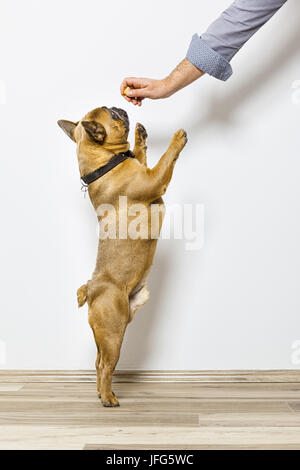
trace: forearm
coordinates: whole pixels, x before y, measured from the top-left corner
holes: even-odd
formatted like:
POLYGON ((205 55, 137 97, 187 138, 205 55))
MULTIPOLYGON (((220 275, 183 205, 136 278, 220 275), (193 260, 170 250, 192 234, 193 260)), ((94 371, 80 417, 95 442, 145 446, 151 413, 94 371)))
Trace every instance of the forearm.
POLYGON ((169 96, 195 81, 206 73, 199 69, 195 66, 188 60, 186 58, 180 62, 176 68, 164 79, 168 85, 169 92, 169 96))
POLYGON ((253 34, 261 28, 287 0, 235 0, 206 31, 200 38, 196 33, 192 39, 185 59, 164 79, 156 79, 128 77, 123 80, 120 89, 121 93, 127 101, 140 106, 145 98, 156 99, 166 98, 193 82, 206 73, 219 79, 225 81, 232 75, 230 60, 253 34))
POLYGON ((230 62, 233 57, 240 49, 276 12, 287 0, 235 0, 209 27, 205 33, 200 37, 196 33, 193 37, 187 54, 187 58, 192 64, 213 76, 222 80, 227 80, 232 73, 230 62))

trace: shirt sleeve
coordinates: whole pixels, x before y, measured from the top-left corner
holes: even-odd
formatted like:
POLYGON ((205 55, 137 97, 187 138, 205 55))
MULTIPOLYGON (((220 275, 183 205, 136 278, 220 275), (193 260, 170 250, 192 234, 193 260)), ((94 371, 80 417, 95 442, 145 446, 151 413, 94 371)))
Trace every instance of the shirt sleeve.
POLYGON ((194 34, 187 53, 186 58, 199 69, 223 81, 227 80, 232 74, 232 70, 230 62, 233 57, 255 32, 256 32, 280 9, 287 0, 235 0, 209 27, 205 33, 201 36, 194 34))

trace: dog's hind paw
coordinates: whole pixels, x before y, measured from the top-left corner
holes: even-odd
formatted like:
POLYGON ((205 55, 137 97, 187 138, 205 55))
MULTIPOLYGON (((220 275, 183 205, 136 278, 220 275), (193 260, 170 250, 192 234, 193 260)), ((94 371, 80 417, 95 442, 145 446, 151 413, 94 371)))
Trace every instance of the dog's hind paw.
POLYGON ((104 407, 116 407, 120 406, 118 399, 116 397, 113 392, 110 395, 105 397, 101 398, 101 401, 104 407))

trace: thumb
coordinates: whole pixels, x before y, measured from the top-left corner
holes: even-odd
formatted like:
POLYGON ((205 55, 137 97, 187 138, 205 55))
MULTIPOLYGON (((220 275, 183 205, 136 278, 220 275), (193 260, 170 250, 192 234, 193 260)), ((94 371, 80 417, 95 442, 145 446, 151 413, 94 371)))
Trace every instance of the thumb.
POLYGON ((144 98, 148 96, 148 93, 147 88, 132 88, 126 92, 126 96, 128 97, 135 98, 144 98))

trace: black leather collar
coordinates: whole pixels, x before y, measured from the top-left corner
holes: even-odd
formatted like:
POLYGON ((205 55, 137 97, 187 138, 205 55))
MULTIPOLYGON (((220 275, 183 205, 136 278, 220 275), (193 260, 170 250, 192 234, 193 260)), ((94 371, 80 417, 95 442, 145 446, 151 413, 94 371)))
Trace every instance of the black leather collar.
POLYGON ((129 149, 128 151, 114 155, 109 161, 107 164, 89 173, 81 178, 82 182, 86 185, 88 185, 96 180, 105 174, 125 160, 125 159, 129 158, 133 158, 136 156, 129 149))

